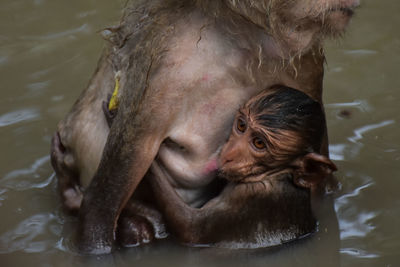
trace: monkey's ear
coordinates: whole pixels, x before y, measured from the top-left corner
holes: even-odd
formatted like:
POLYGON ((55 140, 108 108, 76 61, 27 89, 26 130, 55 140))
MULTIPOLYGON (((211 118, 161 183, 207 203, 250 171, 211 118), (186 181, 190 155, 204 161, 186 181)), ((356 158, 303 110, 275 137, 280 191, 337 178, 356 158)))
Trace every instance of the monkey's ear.
POLYGON ((299 186, 309 188, 313 187, 317 185, 322 182, 325 178, 333 172, 337 170, 336 165, 327 157, 317 153, 309 153, 295 160, 292 165, 295 167, 294 174, 294 183, 299 186))

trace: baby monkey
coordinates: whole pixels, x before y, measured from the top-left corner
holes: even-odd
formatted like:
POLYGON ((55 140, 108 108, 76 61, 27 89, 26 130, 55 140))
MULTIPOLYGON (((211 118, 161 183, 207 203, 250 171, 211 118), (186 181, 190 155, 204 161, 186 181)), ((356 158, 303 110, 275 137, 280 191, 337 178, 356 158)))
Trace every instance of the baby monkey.
POLYGON ((148 177, 154 192, 158 205, 164 216, 170 231, 183 242, 190 245, 238 248, 255 248, 277 245, 306 236, 316 230, 317 222, 312 213, 310 195, 309 191, 337 168, 327 157, 319 153, 325 129, 325 118, 320 104, 298 90, 285 87, 275 87, 266 90, 248 101, 237 113, 229 140, 222 148, 219 160, 220 168, 220 177, 228 181, 223 191, 200 208, 193 208, 185 204, 168 181, 162 165, 158 165, 154 162, 148 177))

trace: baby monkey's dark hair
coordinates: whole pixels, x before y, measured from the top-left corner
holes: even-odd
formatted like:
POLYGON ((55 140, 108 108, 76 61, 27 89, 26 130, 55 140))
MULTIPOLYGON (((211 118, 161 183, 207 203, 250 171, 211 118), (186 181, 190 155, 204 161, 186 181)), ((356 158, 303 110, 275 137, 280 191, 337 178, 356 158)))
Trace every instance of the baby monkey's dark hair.
POLYGON ((249 113, 263 129, 267 129, 267 135, 273 139, 267 140, 268 144, 271 149, 275 147, 279 150, 286 150, 287 155, 296 156, 310 152, 320 152, 322 142, 325 131, 325 118, 323 110, 320 104, 304 93, 295 89, 283 86, 275 86, 267 90, 250 100, 245 106, 249 113), (295 144, 294 147, 289 144, 295 144), (292 140, 296 142, 290 142, 292 140))

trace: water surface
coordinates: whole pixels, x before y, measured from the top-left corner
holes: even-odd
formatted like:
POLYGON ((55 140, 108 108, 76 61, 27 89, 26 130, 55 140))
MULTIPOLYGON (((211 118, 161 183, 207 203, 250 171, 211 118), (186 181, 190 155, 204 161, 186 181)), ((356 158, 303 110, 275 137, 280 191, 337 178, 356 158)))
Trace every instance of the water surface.
POLYGON ((396 230, 400 222, 399 174, 400 170, 400 108, 400 36, 398 28, 400 24, 400 2, 393 0, 380 1, 364 0, 343 40, 327 42, 326 48, 327 60, 324 97, 328 122, 331 155, 339 169, 337 174, 343 188, 335 195, 335 212, 327 211, 326 221, 321 222, 320 232, 312 238, 282 248, 243 252, 186 248, 171 241, 165 241, 149 246, 120 251, 106 257, 80 257, 70 250, 68 239, 74 225, 74 219, 61 213, 54 175, 49 160, 49 143, 57 122, 63 118, 88 82, 104 44, 97 31, 117 23, 125 1, 88 0, 84 1, 72 0, 2 0, 0 4, 0 170, 0 266, 72 266, 123 266, 136 264, 142 266, 331 266, 400 266, 400 231, 396 230), (340 232, 335 231, 336 225, 335 213, 339 224, 340 232))

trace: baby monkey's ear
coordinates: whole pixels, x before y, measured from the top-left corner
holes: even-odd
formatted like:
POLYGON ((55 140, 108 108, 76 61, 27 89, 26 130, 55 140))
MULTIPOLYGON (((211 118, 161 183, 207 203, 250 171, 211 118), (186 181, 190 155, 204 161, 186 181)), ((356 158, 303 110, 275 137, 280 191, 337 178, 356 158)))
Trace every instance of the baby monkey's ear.
POLYGON ((317 153, 309 153, 296 159, 292 164, 294 168, 294 175, 293 180, 296 185, 303 187, 309 188, 314 187, 323 182, 325 178, 333 172, 337 170, 336 165, 327 157, 317 153))

